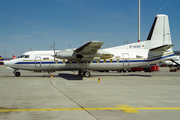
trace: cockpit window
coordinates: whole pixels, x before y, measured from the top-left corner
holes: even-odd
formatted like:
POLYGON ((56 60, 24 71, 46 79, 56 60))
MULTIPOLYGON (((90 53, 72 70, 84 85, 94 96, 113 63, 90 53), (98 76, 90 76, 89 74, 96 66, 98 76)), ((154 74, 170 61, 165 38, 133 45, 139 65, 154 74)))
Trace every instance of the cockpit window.
POLYGON ((18 58, 29 58, 30 55, 20 55, 22 56, 18 56, 18 58))
POLYGON ((29 58, 29 55, 26 55, 25 58, 29 58))
POLYGON ((24 55, 20 55, 22 56, 18 56, 18 58, 24 58, 26 56, 24 55))

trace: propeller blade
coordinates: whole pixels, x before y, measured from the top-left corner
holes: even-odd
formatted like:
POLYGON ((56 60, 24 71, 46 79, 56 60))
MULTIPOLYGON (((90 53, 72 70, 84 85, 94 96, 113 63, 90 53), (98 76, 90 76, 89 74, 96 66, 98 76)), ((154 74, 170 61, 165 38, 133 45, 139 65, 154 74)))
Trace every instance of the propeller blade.
POLYGON ((54 62, 55 60, 55 40, 54 42, 54 46, 53 44, 54 50, 54 62))
POLYGON ((54 42, 54 46, 53 44, 54 49, 54 53, 53 58, 54 56, 54 61, 57 65, 58 62, 59 61, 55 59, 56 55, 55 48, 55 40, 54 42))

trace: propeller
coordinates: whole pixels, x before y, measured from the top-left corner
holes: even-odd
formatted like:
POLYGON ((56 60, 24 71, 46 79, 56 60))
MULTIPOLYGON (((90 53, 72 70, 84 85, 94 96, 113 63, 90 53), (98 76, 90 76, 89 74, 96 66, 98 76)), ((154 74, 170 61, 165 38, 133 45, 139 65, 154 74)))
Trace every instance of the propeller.
POLYGON ((56 57, 55 53, 56 55, 55 50, 55 40, 54 42, 54 46, 53 44, 54 52, 54 56, 53 54, 54 60, 54 61, 57 65, 58 61, 59 60, 55 60, 55 55, 56 57))
POLYGON ((54 62, 55 60, 55 40, 53 45, 54 53, 54 62))

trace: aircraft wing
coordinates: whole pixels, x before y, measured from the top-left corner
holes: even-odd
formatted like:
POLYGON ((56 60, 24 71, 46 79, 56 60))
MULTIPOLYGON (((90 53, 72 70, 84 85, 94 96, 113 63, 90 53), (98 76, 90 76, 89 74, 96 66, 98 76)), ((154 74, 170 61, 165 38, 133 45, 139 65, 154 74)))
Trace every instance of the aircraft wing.
POLYGON ((173 46, 175 45, 169 44, 165 44, 167 45, 163 45, 155 48, 150 49, 150 51, 165 51, 172 47, 173 46))
POLYGON ((101 59, 108 59, 113 57, 114 55, 106 51, 104 51, 98 52, 98 51, 101 47, 104 42, 95 41, 91 41, 78 48, 73 50, 74 49, 69 49, 57 52, 56 51, 55 57, 61 59, 77 60, 90 61, 94 59, 100 60, 101 59))
POLYGON ((95 41, 91 41, 82 46, 76 49, 75 52, 82 54, 93 54, 97 53, 97 52, 101 47, 104 42, 95 41))

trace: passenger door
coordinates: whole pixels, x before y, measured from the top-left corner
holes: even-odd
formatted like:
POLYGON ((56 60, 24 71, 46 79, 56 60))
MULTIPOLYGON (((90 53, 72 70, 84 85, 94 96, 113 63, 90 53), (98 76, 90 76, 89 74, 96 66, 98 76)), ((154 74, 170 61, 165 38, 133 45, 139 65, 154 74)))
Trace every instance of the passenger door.
POLYGON ((128 53, 124 53, 122 54, 123 58, 123 64, 124 68, 125 66, 129 66, 130 65, 129 54, 128 53))
POLYGON ((41 66, 41 57, 40 56, 36 56, 35 59, 35 66, 36 68, 40 68, 41 66))

